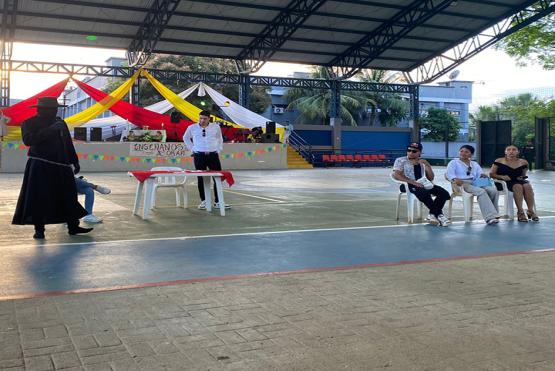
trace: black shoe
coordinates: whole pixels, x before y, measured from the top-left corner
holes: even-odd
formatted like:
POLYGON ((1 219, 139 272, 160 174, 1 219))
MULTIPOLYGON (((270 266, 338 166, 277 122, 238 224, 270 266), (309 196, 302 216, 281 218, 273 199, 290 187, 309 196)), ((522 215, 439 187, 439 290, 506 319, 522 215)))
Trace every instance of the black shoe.
POLYGON ((34 235, 33 236, 34 239, 45 239, 45 236, 44 231, 35 231, 34 235))
POLYGON ((69 234, 72 235, 88 233, 94 229, 92 228, 85 228, 77 226, 69 230, 68 231, 69 234))

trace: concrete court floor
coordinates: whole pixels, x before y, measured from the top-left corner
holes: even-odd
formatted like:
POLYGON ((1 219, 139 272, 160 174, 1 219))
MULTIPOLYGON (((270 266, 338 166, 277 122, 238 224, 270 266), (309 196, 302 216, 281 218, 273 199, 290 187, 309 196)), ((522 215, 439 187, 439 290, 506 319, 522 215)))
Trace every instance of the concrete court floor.
MULTIPOLYGON (((0 301, 0 367, 18 369, 74 368, 79 369, 312 369, 555 369, 554 356, 543 343, 553 343, 548 329, 555 325, 553 317, 552 252, 530 255, 497 257, 485 259, 327 272, 310 272, 285 276, 242 278, 235 280, 30 299, 0 301)), ((171 207, 171 191, 162 189, 158 203, 160 207, 147 222, 130 215, 136 182, 122 173, 89 174, 91 180, 112 188, 112 195, 96 197, 95 213, 106 220, 91 235, 79 237, 80 242, 110 241, 241 233, 392 225, 393 221, 395 193, 388 179, 389 169, 317 169, 288 171, 243 171, 234 173, 238 184, 226 191, 226 201, 234 206, 226 218, 192 208, 185 210, 171 207)), ((34 245, 31 227, 10 226, 10 222, 21 181, 21 174, 1 174, 0 187, 5 190, 0 198, 0 247, 34 245)), ((555 214, 555 199, 551 195, 555 173, 535 172, 530 175, 536 190, 540 214, 548 217, 555 214)), ((77 241, 68 236, 62 226, 48 226, 45 247, 77 241)), ((461 219, 461 205, 456 203, 455 218, 461 219)), ((191 185, 191 205, 195 205, 195 187, 191 185)), ((437 178, 442 179, 443 169, 437 169, 437 178)))

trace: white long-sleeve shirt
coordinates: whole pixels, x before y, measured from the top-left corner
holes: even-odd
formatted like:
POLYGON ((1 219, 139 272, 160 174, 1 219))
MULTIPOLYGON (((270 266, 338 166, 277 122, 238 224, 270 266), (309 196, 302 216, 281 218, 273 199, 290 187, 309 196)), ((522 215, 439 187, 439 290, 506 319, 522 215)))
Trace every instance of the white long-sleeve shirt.
POLYGON ((456 178, 463 180, 474 180, 480 177, 483 172, 482 168, 480 166, 477 162, 473 161, 470 162, 470 172, 469 170, 469 166, 459 159, 452 159, 448 164, 446 173, 447 177, 450 181, 456 178), (469 173, 469 175, 466 174, 469 173))
POLYGON ((183 137, 183 141, 188 149, 193 152, 221 152, 223 149, 223 139, 221 129, 219 125, 215 123, 211 123, 205 128, 203 128, 197 123, 188 127, 183 137))

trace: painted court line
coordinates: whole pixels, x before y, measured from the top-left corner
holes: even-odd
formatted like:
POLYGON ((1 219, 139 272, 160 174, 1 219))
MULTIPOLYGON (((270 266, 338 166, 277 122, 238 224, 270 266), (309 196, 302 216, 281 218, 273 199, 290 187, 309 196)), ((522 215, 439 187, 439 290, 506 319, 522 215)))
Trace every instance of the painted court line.
POLYGON ((97 293, 130 289, 139 289, 143 288, 173 286, 196 283, 218 281, 224 281, 265 277, 324 272, 342 271, 371 268, 388 267, 419 264, 467 260, 475 260, 485 258, 489 258, 555 252, 555 248, 544 248, 534 250, 510 252, 471 256, 460 256, 441 258, 436 258, 383 263, 375 263, 345 266, 317 268, 272 272, 262 272, 247 274, 217 276, 180 280, 152 282, 130 285, 120 285, 108 287, 42 292, 28 293, 0 296, 0 301, 60 296, 72 294, 97 293))
MULTIPOLYGON (((121 243, 139 242, 148 241, 161 241, 184 240, 202 239, 228 237, 267 235, 274 235, 300 233, 337 231, 360 230, 368 230, 384 228, 404 228, 429 227, 429 223, 421 223, 406 224, 394 225, 382 225, 370 226, 348 227, 324 228, 289 230, 254 232, 250 232, 223 234, 200 235, 194 236, 167 237, 157 238, 133 239, 102 241, 88 241, 65 243, 54 243, 50 244, 46 243, 25 244, 8 246, 2 248, 43 247, 53 247, 79 245, 97 245, 121 243)), ((469 224, 486 224, 481 220, 472 220, 469 224)), ((451 223, 454 225, 465 224, 464 220, 451 223)), ((555 216, 545 216, 541 219, 548 219, 555 218, 555 216)), ((501 219, 501 224, 508 221, 501 219)), ((441 227, 432 227, 436 229, 441 227)), ((448 230, 448 227, 444 229, 448 230)))
POLYGON ((286 201, 271 198, 267 197, 257 196, 245 193, 237 192, 236 191, 224 190, 227 194, 228 193, 245 196, 246 197, 248 197, 260 199, 277 203, 282 203, 286 201))

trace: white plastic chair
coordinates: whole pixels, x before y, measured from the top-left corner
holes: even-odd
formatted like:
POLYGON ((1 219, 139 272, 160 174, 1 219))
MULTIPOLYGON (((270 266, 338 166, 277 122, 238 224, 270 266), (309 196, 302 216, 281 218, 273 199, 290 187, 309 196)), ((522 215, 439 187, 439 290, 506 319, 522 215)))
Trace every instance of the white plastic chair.
POLYGON ((415 207, 419 219, 422 219, 422 211, 423 207, 422 204, 413 193, 409 192, 408 183, 395 179, 392 172, 390 175, 391 180, 397 184, 404 185, 406 192, 402 192, 399 190, 397 198, 396 211, 396 220, 399 220, 401 197, 406 194, 407 198, 407 218, 409 223, 413 223, 415 218, 414 217, 415 207))
MULTIPOLYGON (((154 185, 152 193, 151 204, 151 208, 155 208, 156 196, 156 192, 158 188, 175 188, 176 206, 181 206, 181 193, 183 196, 183 208, 186 208, 188 205, 188 195, 186 186, 187 178, 185 175, 178 175, 170 177, 164 177, 158 178, 154 185)), ((179 167, 154 167, 150 169, 153 171, 182 171, 183 169, 179 167)))
POLYGON ((503 216, 512 219, 514 218, 514 201, 513 192, 509 191, 506 181, 501 180, 497 179, 494 179, 494 182, 499 184, 502 186, 502 190, 498 192, 502 197, 503 195, 504 203, 504 210, 505 212, 503 216))
POLYGON ((449 180, 445 174, 445 179, 451 183, 452 191, 451 196, 449 201, 448 216, 450 220, 452 217, 452 205, 454 197, 462 197, 463 202, 464 218, 464 222, 470 222, 473 217, 474 195, 465 191, 462 186, 457 186, 454 182, 449 180))

